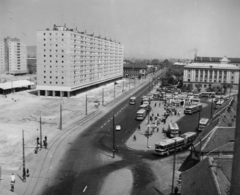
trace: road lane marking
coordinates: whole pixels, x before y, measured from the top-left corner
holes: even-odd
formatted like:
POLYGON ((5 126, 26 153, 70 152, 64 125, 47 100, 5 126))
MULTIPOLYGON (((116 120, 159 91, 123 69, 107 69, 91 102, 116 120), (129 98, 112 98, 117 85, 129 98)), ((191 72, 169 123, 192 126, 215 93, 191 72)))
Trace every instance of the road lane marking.
POLYGON ((84 193, 85 191, 87 188, 87 187, 86 185, 83 191, 84 193))

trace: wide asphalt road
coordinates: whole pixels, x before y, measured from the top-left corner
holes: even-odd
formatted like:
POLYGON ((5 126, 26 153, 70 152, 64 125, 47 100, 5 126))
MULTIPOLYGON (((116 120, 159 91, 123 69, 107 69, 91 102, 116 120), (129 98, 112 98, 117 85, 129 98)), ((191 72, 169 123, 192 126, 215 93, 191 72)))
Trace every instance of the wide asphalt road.
POLYGON ((142 152, 132 151, 125 147, 125 143, 139 125, 141 121, 135 121, 136 112, 140 109, 139 108, 141 97, 149 92, 149 87, 147 86, 132 95, 138 95, 135 105, 129 105, 129 100, 124 101, 114 108, 111 112, 107 114, 99 120, 95 122, 75 139, 63 160, 62 165, 58 171, 56 178, 60 178, 59 182, 56 182, 56 185, 47 187, 43 194, 54 194, 58 195, 75 194, 81 194, 86 186, 88 186, 85 194, 93 195, 98 193, 100 190, 103 182, 103 178, 113 171, 125 167, 129 167, 133 173, 134 182, 143 185, 137 185, 139 190, 133 190, 133 194, 140 194, 136 191, 141 191, 140 186, 143 188, 150 182, 153 176, 147 165, 142 162, 142 152), (112 154, 112 139, 113 141, 112 132, 113 127, 112 116, 115 115, 115 124, 121 126, 121 131, 115 131, 116 143, 119 147, 119 154, 123 159, 119 161, 113 161, 109 163, 104 163, 100 157, 99 153, 109 158, 113 158, 108 154, 112 154))
MULTIPOLYGON (((127 148, 124 144, 137 128, 141 121, 135 121, 136 112, 140 109, 139 108, 141 97, 149 92, 148 86, 147 86, 134 94, 137 96, 136 105, 129 105, 128 99, 117 106, 109 113, 94 123, 76 138, 76 140, 72 143, 70 148, 63 159, 57 175, 55 177, 60 179, 55 182, 55 185, 47 186, 45 190, 42 194, 47 195, 59 195, 78 194, 95 195, 99 193, 103 184, 105 177, 114 171, 125 167, 130 169, 133 173, 134 183, 131 195, 139 195, 143 194, 147 195, 146 187, 154 180, 154 174, 146 162, 146 160, 161 158, 156 156, 150 151, 134 151, 127 148), (102 156, 111 159, 112 147, 112 131, 113 127, 112 116, 115 115, 115 125, 121 125, 121 131, 115 131, 116 143, 119 147, 119 152, 117 155, 121 156, 122 160, 113 161, 109 160, 107 164, 102 158, 102 156), (87 189, 83 194, 83 190, 87 185, 87 189)), ((197 126, 198 114, 195 114, 190 117, 186 115, 183 119, 179 121, 179 125, 183 133, 197 126)), ((202 115, 206 117, 209 116, 209 110, 210 106, 209 106, 203 110, 202 115)))

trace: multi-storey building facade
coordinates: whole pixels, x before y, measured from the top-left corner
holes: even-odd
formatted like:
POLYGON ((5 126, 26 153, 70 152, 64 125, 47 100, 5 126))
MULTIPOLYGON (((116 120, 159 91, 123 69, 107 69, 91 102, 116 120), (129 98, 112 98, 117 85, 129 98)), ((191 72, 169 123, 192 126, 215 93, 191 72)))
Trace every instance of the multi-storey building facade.
POLYGON ((184 66, 184 72, 183 83, 186 84, 193 84, 193 87, 197 87, 194 85, 199 85, 200 84, 202 89, 211 87, 212 84, 217 83, 224 84, 229 84, 231 85, 233 89, 237 89, 238 84, 239 80, 239 72, 240 66, 237 64, 229 64, 229 60, 225 57, 221 59, 219 63, 192 63, 188 65, 184 66))
POLYGON ((5 72, 5 47, 3 42, 0 42, 0 74, 5 72))
POLYGON ((26 74, 27 72, 27 62, 26 58, 27 56, 26 45, 18 39, 16 38, 12 38, 6 37, 8 38, 5 38, 3 43, 1 43, 1 48, 3 47, 3 49, 1 49, 1 55, 0 54, 1 60, 1 68, 0 70, 4 70, 1 72, 5 72, 11 74, 26 74))
POLYGON ((68 96, 75 94, 80 89, 123 77, 123 45, 117 42, 89 34, 61 26, 54 26, 53 30, 45 30, 37 32, 37 78, 38 86, 37 84, 38 95, 53 96, 68 96))
POLYGON ((141 64, 124 64, 124 77, 127 78, 145 78, 147 74, 147 69, 148 69, 147 65, 141 64))

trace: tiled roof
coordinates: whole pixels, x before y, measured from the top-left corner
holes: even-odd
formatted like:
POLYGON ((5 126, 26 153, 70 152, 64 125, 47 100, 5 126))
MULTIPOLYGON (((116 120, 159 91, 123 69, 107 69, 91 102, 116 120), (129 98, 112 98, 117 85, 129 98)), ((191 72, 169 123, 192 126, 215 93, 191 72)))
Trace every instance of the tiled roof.
POLYGON ((232 141, 230 144, 230 141, 234 140, 235 136, 235 127, 217 127, 213 129, 211 135, 210 135, 205 139, 202 142, 202 152, 206 153, 213 152, 224 152, 221 150, 224 150, 226 152, 233 152, 233 145, 232 141))
POLYGON ((190 169, 186 171, 181 174, 181 194, 184 195, 225 195, 230 183, 222 171, 216 163, 211 157, 207 157, 204 159, 199 163, 190 169))
POLYGON ((216 163, 220 166, 222 171, 229 181, 231 181, 232 167, 232 165, 233 159, 224 159, 220 158, 218 159, 214 159, 216 163))
POLYGON ((147 65, 143 64, 124 64, 124 67, 122 68, 132 69, 130 68, 135 69, 147 69, 148 68, 147 65))

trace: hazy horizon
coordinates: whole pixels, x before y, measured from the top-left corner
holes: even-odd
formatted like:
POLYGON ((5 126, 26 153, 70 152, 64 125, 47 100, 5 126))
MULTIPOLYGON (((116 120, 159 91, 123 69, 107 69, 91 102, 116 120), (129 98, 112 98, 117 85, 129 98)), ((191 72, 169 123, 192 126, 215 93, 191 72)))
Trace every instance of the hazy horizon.
POLYGON ((195 53, 200 56, 229 57, 239 57, 240 32, 240 28, 238 20, 240 17, 240 1, 234 0, 213 0, 209 1, 205 0, 198 0, 194 1, 190 0, 114 0, 74 0, 70 1, 60 0, 53 0, 49 1, 45 0, 1 0, 0 5, 0 20, 1 24, 0 37, 0 42, 7 36, 19 38, 29 46, 36 45, 36 31, 48 28, 52 29, 53 25, 62 25, 66 23, 68 28, 76 28, 80 31, 84 31, 105 37, 114 39, 120 42, 124 45, 124 56, 128 58, 155 58, 159 59, 170 58, 193 59, 195 53))

